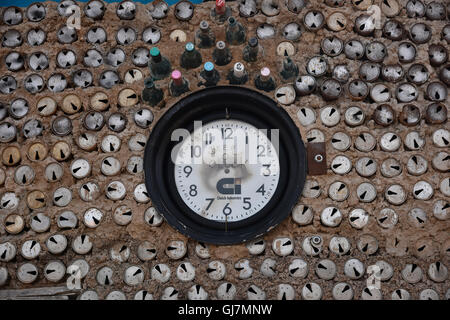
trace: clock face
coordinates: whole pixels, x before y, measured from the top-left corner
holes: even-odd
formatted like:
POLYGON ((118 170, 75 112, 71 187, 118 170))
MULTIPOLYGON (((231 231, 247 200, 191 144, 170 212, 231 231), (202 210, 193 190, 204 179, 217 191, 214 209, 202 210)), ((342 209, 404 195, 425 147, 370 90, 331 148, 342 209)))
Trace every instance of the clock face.
POLYGON ((175 159, 174 174, 177 191, 184 202, 193 212, 207 219, 220 222, 231 222, 243 220, 256 214, 267 205, 277 189, 280 176, 280 164, 276 149, 265 133, 249 123, 237 120, 217 120, 207 123, 195 131, 181 142, 175 159), (194 139, 198 139, 200 148, 194 148, 194 139), (256 142, 256 148, 252 148, 252 142, 256 142), (200 158, 200 161, 195 161, 196 156, 200 158), (196 155, 195 150, 199 150, 196 155))
POLYGON ((183 98, 170 108, 156 121, 146 145, 144 160, 145 184, 153 205, 169 224, 182 233, 199 241, 217 244, 233 244, 251 240, 271 230, 290 214, 301 194, 306 176, 306 152, 298 129, 286 111, 278 106, 276 102, 261 93, 243 87, 217 86, 197 91, 183 98))

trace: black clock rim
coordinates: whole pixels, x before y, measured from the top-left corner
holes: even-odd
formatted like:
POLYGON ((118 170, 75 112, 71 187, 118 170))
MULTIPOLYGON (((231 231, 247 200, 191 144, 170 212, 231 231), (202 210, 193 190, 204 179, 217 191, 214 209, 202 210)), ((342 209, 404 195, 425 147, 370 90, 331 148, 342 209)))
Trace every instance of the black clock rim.
MULTIPOLYGON (((216 86, 197 91, 181 99, 165 112, 153 128, 145 148, 144 161, 145 184, 153 205, 169 224, 183 234, 198 241, 216 244, 235 244, 251 240, 262 235, 277 225, 288 216, 297 202, 302 192, 306 177, 306 151, 298 128, 285 110, 279 107, 275 101, 256 91, 245 87, 229 86, 216 86), (232 105, 231 109, 249 114, 246 120, 233 117, 235 113, 230 114, 231 119, 242 120, 251 123, 255 123, 256 119, 263 119, 265 123, 273 124, 268 128, 278 128, 280 132, 280 156, 283 149, 287 157, 280 157, 280 168, 284 160, 280 175, 280 179, 274 195, 267 205, 259 212, 253 216, 255 222, 248 223, 244 226, 234 230, 226 230, 211 229, 201 223, 192 223, 192 215, 186 220, 187 211, 195 217, 199 216, 187 207, 174 202, 171 198, 179 195, 174 183, 168 182, 165 174, 170 167, 171 161, 167 162, 167 157, 172 150, 168 147, 171 133, 173 129, 181 127, 188 127, 191 118, 199 112, 203 114, 203 119, 212 110, 211 104, 224 108, 228 105, 232 105)), ((226 119, 224 113, 221 119, 226 119)))

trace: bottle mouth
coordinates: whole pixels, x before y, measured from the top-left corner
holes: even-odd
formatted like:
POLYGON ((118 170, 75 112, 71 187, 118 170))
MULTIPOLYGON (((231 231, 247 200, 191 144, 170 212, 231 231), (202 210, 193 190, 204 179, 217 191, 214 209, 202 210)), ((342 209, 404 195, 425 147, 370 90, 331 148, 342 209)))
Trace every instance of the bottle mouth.
POLYGON ((250 47, 256 47, 258 44, 258 42, 257 38, 253 37, 249 39, 248 43, 250 47))
POLYGON ((236 19, 233 17, 229 17, 228 20, 229 25, 232 26, 236 25, 236 19))
POLYGON ((260 71, 261 76, 266 79, 270 76, 270 69, 266 67, 263 67, 260 71))
POLYGON ((145 78, 144 84, 146 88, 150 88, 154 87, 154 82, 152 78, 147 78, 146 80, 145 78))
POLYGON ((224 41, 218 41, 216 45, 217 49, 221 49, 219 50, 225 49, 226 45, 224 41))
POLYGON ((204 21, 201 21, 200 25, 200 29, 204 31, 207 31, 209 27, 209 25, 207 21, 203 20, 204 21))

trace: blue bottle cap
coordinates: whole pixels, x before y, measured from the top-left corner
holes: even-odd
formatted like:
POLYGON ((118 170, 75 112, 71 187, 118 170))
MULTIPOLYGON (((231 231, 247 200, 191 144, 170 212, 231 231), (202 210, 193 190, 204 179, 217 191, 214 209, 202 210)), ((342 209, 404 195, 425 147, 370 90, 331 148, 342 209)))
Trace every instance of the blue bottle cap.
POLYGON ((209 72, 210 70, 211 72, 214 68, 214 66, 212 62, 206 62, 204 65, 204 70, 209 72))
POLYGON ((186 51, 193 51, 194 49, 194 44, 192 42, 188 42, 185 47, 186 51))
POLYGON ((150 52, 151 56, 155 57, 159 55, 160 54, 160 50, 156 47, 152 47, 154 48, 151 48, 150 52))
POLYGON ((258 39, 255 37, 253 37, 249 39, 248 43, 250 47, 256 47, 258 44, 258 39))

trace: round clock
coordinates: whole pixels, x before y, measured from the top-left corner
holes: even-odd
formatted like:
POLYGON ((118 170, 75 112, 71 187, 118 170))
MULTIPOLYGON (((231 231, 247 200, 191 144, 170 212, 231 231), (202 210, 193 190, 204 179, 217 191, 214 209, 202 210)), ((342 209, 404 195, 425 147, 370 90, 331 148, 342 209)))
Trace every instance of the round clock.
POLYGON ((165 113, 154 126, 147 143, 144 157, 146 186, 153 204, 169 224, 184 234, 199 241, 217 244, 232 244, 251 240, 272 229, 288 216, 302 192, 306 175, 306 152, 298 129, 288 114, 271 99, 255 91, 243 87, 219 86, 197 91, 180 100, 165 113))

